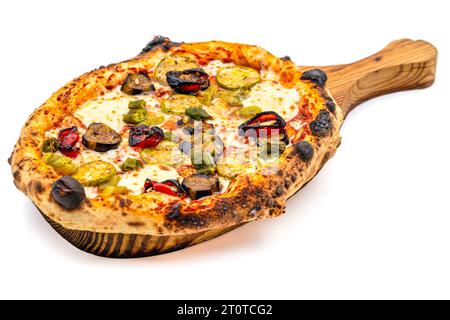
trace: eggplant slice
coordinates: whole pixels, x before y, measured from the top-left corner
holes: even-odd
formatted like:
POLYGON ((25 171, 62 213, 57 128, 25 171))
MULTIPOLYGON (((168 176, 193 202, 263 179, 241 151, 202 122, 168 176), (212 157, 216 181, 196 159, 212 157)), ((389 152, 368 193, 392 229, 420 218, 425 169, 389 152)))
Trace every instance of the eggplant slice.
POLYGON ((220 187, 218 177, 210 175, 202 174, 196 174, 184 179, 182 183, 182 187, 187 195, 194 200, 202 198, 207 196, 211 196, 214 193, 220 191, 220 187))
POLYGON ((108 151, 112 149, 116 149, 122 140, 121 136, 114 130, 107 125, 102 123, 91 123, 86 132, 82 137, 82 142, 85 147, 92 150, 99 152, 104 152, 108 151))

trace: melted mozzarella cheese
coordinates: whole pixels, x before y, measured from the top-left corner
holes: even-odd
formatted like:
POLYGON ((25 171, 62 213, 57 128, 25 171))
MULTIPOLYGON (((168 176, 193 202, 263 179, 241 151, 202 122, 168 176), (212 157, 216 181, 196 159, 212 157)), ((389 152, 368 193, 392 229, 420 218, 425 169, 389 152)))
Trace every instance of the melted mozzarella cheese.
POLYGON ((177 171, 173 168, 167 166, 161 165, 146 165, 142 169, 135 171, 128 171, 121 175, 121 179, 118 185, 127 187, 130 191, 130 193, 138 195, 144 191, 144 186, 146 178, 159 182, 170 179, 180 180, 180 177, 177 171))
POLYGON ((289 121, 297 115, 299 110, 298 105, 300 98, 298 91, 294 88, 292 89, 288 89, 276 82, 272 81, 262 81, 261 83, 257 84, 252 88, 248 97, 242 102, 244 106, 259 106, 264 111, 275 111, 287 121, 289 121))
POLYGON ((233 63, 225 63, 219 60, 212 60, 214 61, 210 61, 207 65, 203 66, 202 67, 203 70, 211 76, 216 76, 217 73, 220 69, 228 67, 235 66, 235 64, 233 63))

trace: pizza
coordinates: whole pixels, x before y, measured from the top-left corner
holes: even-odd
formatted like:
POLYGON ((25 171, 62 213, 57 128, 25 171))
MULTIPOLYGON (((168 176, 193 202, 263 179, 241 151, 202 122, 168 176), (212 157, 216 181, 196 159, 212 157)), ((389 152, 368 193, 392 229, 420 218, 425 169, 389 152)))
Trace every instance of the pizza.
POLYGON ((284 212, 286 200, 310 180, 334 153, 340 142, 339 129, 344 116, 326 88, 327 74, 320 69, 303 71, 287 57, 279 58, 256 46, 215 41, 199 43, 176 43, 159 35, 149 43, 137 57, 120 63, 100 67, 73 80, 55 93, 29 117, 23 128, 10 159, 15 186, 26 194, 45 216, 67 229, 103 233, 175 236, 229 228, 251 221, 279 216, 284 212))

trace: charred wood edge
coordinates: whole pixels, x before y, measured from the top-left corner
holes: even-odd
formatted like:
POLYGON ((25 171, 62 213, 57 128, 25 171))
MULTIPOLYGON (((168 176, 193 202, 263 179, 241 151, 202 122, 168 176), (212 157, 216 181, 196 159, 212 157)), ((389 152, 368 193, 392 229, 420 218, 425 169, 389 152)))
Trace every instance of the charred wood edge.
POLYGON ((193 245, 201 243, 212 239, 229 232, 241 226, 245 223, 222 229, 214 229, 191 234, 167 236, 131 234, 92 232, 88 231, 68 229, 45 215, 42 211, 38 209, 44 218, 58 234, 78 249, 97 256, 122 259, 154 256, 168 253, 184 249, 193 245))

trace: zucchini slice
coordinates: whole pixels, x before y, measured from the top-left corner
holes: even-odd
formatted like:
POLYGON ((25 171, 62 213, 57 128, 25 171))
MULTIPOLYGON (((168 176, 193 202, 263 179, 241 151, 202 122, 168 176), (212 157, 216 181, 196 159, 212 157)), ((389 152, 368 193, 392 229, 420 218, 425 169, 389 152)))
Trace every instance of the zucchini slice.
POLYGON ((221 69, 217 74, 216 79, 218 84, 223 88, 230 90, 246 89, 250 88, 256 84, 261 81, 260 75, 258 71, 254 69, 247 67, 239 66, 221 69))
POLYGON ((166 100, 161 103, 161 108, 162 112, 169 114, 173 114, 184 115, 187 108, 201 108, 201 104, 198 98, 189 95, 175 94, 166 100))
POLYGON ((99 161, 93 161, 82 165, 76 172, 73 176, 76 179, 84 186, 96 186, 104 184, 113 178, 116 174, 116 170, 114 166, 110 163, 98 160, 99 161))
POLYGON ((195 61, 193 57, 185 55, 172 55, 165 58, 159 62, 155 69, 154 73, 154 77, 160 82, 167 85, 167 81, 166 76, 167 72, 172 71, 181 71, 195 68, 199 68, 199 64, 195 61))

